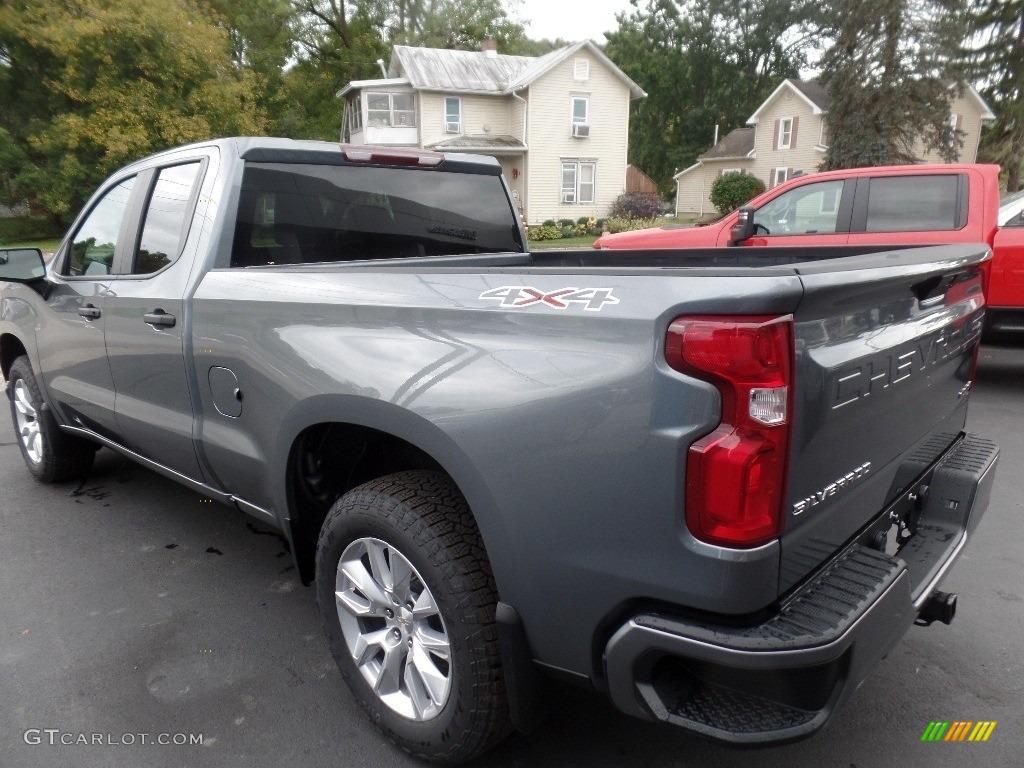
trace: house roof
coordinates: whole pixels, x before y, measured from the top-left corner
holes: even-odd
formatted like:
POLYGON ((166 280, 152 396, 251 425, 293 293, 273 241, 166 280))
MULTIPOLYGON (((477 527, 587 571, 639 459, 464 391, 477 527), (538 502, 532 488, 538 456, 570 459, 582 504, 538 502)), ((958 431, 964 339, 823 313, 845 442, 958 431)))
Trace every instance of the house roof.
POLYGON ((516 154, 527 151, 527 147, 518 139, 509 135, 461 135, 433 143, 424 147, 426 149, 445 152, 451 151, 466 152, 480 151, 495 154, 516 154))
POLYGON ((826 88, 820 84, 817 80, 808 80, 808 81, 792 79, 787 81, 807 99, 823 111, 827 111, 829 106, 829 94, 826 88))
POLYGON ((754 149, 755 143, 755 127, 741 127, 730 132, 708 151, 699 156, 700 160, 746 159, 754 149))
POLYGON ((584 49, 601 62, 629 88, 631 99, 645 98, 646 93, 607 57, 590 39, 565 46, 540 57, 517 56, 470 51, 402 46, 394 46, 387 78, 350 82, 338 95, 345 95, 353 89, 407 84, 415 90, 482 94, 505 95, 527 87, 560 63, 584 49))
POLYGON ((391 78, 379 79, 361 80, 350 81, 337 95, 343 97, 353 90, 359 90, 363 88, 370 87, 380 88, 410 86, 410 81, 406 78, 391 78))
POLYGON ((529 68, 525 71, 514 81, 509 84, 509 90, 518 90, 527 86, 559 64, 580 51, 585 49, 602 63, 628 87, 632 100, 644 98, 648 95, 641 87, 630 78, 591 40, 585 40, 564 47, 533 60, 529 68))
MULTIPOLYGON (((778 94, 784 90, 790 90, 810 106, 814 115, 821 115, 828 111, 830 101, 828 90, 816 80, 808 80, 786 79, 765 99, 747 121, 747 125, 756 125, 762 113, 778 94)), ((976 103, 981 113, 982 120, 987 121, 995 119, 995 115, 976 89, 968 83, 964 83, 966 95, 976 103)), ((948 85, 951 90, 957 87, 958 83, 954 81, 948 85)))
POLYGON ((827 111, 828 103, 828 93, 817 81, 803 81, 792 79, 785 79, 759 106, 746 122, 750 125, 756 125, 760 119, 760 115, 781 92, 788 90, 793 93, 810 107, 813 115, 820 115, 827 111))
POLYGON ((532 57, 501 55, 488 55, 484 52, 412 47, 395 45, 388 73, 392 78, 406 77, 414 89, 472 92, 502 93, 510 81, 514 79, 534 61, 532 57))
MULTIPOLYGON (((996 116, 987 103, 977 90, 969 83, 965 83, 965 94, 975 102, 981 113, 981 118, 983 122, 987 122, 996 120, 996 116)), ((950 90, 956 89, 959 84, 956 82, 951 82, 948 86, 950 90)))

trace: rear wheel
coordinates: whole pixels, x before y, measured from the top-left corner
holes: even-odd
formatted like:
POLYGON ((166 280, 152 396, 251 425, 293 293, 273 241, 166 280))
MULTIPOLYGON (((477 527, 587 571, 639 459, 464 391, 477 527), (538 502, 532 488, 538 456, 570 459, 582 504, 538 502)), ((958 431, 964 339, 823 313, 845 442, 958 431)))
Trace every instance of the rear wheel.
POLYGON ((465 500, 449 477, 439 472, 418 471, 393 474, 351 490, 332 506, 321 531, 317 555, 317 593, 324 627, 342 675, 371 719, 400 747, 418 757, 445 763, 464 762, 488 749, 507 732, 508 711, 495 622, 496 589, 479 533, 465 500))
POLYGON ((37 479, 45 483, 55 483, 85 475, 92 464, 98 446, 85 440, 61 432, 52 414, 45 405, 30 363, 26 355, 15 359, 8 375, 8 389, 11 405, 12 418, 22 454, 28 468, 37 479))

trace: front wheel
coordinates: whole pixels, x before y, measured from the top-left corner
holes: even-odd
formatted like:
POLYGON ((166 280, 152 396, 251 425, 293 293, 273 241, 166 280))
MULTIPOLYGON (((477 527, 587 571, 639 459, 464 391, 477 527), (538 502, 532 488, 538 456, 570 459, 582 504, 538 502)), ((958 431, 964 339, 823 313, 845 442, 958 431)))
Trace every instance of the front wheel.
POLYGON ((53 483, 79 477, 86 473, 92 465, 97 446, 85 440, 61 432, 52 414, 46 407, 29 360, 25 355, 14 360, 8 375, 8 386, 12 418, 23 457, 31 473, 41 482, 53 483))
POLYGON ((335 503, 324 522, 318 544, 316 571, 318 602, 331 649, 346 682, 376 725, 401 748, 418 757, 443 763, 464 762, 482 753, 506 734, 508 714, 495 620, 497 592, 480 536, 466 502, 450 478, 439 472, 415 471, 389 475, 352 490, 335 503))

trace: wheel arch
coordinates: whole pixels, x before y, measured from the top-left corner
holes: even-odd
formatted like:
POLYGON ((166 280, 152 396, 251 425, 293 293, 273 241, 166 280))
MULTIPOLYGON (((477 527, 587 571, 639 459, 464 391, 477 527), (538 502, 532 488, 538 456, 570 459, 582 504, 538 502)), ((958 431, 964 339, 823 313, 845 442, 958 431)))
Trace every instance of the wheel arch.
POLYGON ((0 336, 0 370, 5 381, 8 377, 11 367, 16 359, 21 356, 28 356, 28 352, 27 348, 20 338, 10 333, 2 333, 0 336))
POLYGON ((495 510, 495 502, 480 471, 450 435, 423 416, 393 404, 361 397, 321 395, 305 400, 289 413, 281 427, 272 466, 284 469, 274 487, 275 507, 286 512, 279 518, 290 543, 301 580, 308 584, 314 576, 316 539, 327 507, 351 488, 392 473, 412 469, 437 469, 451 477, 469 505, 489 557, 500 592, 500 563, 494 562, 501 549, 490 544, 502 540, 504 527, 495 510), (328 497, 312 504, 305 493, 303 473, 309 471, 308 458, 303 455, 309 440, 322 441, 322 451, 334 465, 320 468, 334 474, 328 497))

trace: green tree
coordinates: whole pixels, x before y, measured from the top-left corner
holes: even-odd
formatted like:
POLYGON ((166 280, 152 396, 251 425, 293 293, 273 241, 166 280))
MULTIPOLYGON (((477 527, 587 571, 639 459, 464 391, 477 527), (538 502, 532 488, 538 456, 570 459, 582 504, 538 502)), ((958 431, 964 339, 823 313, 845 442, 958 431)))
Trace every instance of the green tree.
MULTIPOLYGON (((492 38, 496 40, 500 51, 507 52, 519 48, 527 38, 522 23, 511 16, 502 0, 389 0, 383 7, 389 43, 466 50, 476 50, 483 39, 492 38)), ((511 7, 519 6, 518 0, 512 0, 511 7)))
POLYGON ((962 143, 950 122, 950 102, 955 93, 948 78, 955 73, 953 55, 962 34, 961 0, 833 0, 822 3, 818 22, 821 35, 832 42, 820 60, 821 82, 830 92, 829 108, 825 118, 829 137, 829 148, 822 166, 824 170, 914 162, 920 148, 937 151, 944 160, 953 161, 962 143))
POLYGON ((386 60, 391 53, 383 37, 384 19, 380 3, 355 3, 344 0, 294 0, 297 50, 297 62, 283 73, 281 101, 274 116, 275 131, 289 137, 337 140, 340 134, 342 106, 337 94, 351 80, 376 78, 382 76, 377 60, 386 60))
POLYGON ((981 86, 981 90, 996 115, 996 122, 985 131, 979 154, 980 159, 1001 164, 1007 175, 1007 189, 1013 192, 1021 188, 1021 167, 1024 162, 1024 0, 971 0, 967 21, 968 34, 963 57, 970 73, 981 86))
POLYGON ((229 51, 236 67, 255 73, 256 96, 259 108, 271 118, 282 108, 280 102, 284 71, 294 53, 295 41, 295 14, 290 0, 196 0, 208 4, 207 14, 214 23, 227 29, 229 51))
POLYGON ((631 0, 635 10, 617 15, 618 29, 608 34, 607 54, 648 93, 648 98, 635 102, 631 110, 629 160, 657 181, 663 194, 674 192, 672 177, 676 170, 687 166, 711 146, 716 124, 722 134, 742 124, 783 78, 797 76, 809 40, 801 32, 810 10, 808 3, 783 0, 647 0, 631 0))
POLYGON ((24 154, 18 167, 0 169, 13 175, 13 184, 59 218, 67 218, 79 208, 95 185, 115 168, 154 151, 218 135, 261 132, 264 122, 255 105, 253 77, 232 64, 226 31, 207 21, 191 0, 154 0, 139 4, 102 0, 66 0, 60 4, 41 0, 22 0, 0 8, 0 100, 11 107, 0 113, 0 125, 24 154))

